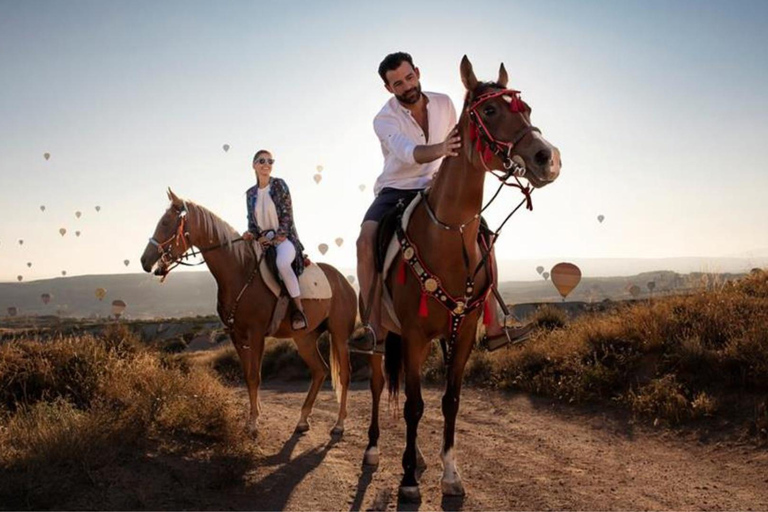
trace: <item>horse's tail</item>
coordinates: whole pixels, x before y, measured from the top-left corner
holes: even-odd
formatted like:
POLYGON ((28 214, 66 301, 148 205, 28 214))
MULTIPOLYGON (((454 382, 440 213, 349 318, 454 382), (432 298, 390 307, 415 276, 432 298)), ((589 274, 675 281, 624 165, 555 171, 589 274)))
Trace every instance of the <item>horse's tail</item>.
POLYGON ((399 397, 400 377, 403 365, 403 348, 402 337, 396 333, 388 332, 385 342, 385 355, 384 364, 388 385, 389 398, 390 402, 394 401, 396 405, 399 397))
POLYGON ((340 385, 341 377, 340 355, 338 353, 337 340, 333 340, 334 336, 329 332, 330 349, 329 352, 331 379, 332 387, 335 392, 337 403, 341 403, 342 386, 340 385))

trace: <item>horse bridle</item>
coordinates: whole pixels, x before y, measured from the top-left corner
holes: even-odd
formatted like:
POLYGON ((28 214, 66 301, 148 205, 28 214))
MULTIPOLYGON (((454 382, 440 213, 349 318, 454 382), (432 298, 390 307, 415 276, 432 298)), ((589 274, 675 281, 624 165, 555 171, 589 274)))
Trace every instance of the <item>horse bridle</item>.
POLYGON ((191 246, 188 241, 189 234, 186 230, 186 220, 188 211, 185 202, 182 201, 181 207, 171 206, 177 212, 177 223, 172 236, 163 242, 159 242, 153 237, 149 238, 149 243, 155 246, 161 254, 159 260, 163 266, 162 271, 160 268, 156 269, 155 275, 162 276, 162 282, 173 268, 181 264, 188 265, 197 265, 195 264, 187 264, 184 260, 194 255, 194 251, 190 254, 188 252, 191 246), (175 258, 172 253, 172 246, 183 246, 183 252, 175 258))
POLYGON ((486 170, 502 181, 506 180, 511 175, 525 176, 526 168, 513 160, 512 155, 513 148, 528 134, 534 132, 542 133, 538 128, 528 123, 509 141, 501 141, 494 137, 483 121, 477 110, 481 105, 489 100, 502 96, 510 96, 509 108, 511 112, 520 113, 530 112, 530 108, 520 97, 520 91, 509 89, 502 89, 489 92, 478 96, 467 109, 470 118, 469 131, 470 141, 475 144, 475 149, 481 157, 481 161, 486 170), (486 165, 494 155, 498 156, 506 172, 503 178, 493 173, 486 165))

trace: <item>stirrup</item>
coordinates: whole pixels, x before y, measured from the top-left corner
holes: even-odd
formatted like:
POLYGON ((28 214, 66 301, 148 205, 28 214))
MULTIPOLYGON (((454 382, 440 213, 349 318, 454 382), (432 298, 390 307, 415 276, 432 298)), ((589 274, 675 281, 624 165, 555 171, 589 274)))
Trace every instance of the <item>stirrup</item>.
POLYGON ((305 314, 301 311, 297 309, 292 313, 291 318, 291 327, 293 331, 296 331, 306 329, 308 326, 308 322, 305 314), (303 325, 299 327, 296 327, 297 321, 301 322, 303 325))
POLYGON ((356 331, 357 335, 353 334, 347 341, 348 348, 350 352, 371 355, 375 353, 378 345, 378 341, 374 330, 370 324, 365 324, 356 331))
POLYGON ((502 333, 491 337, 487 336, 484 336, 482 342, 486 345, 489 352, 491 352, 506 346, 521 343, 529 339, 535 327, 533 323, 528 325, 516 327, 502 327, 502 333))

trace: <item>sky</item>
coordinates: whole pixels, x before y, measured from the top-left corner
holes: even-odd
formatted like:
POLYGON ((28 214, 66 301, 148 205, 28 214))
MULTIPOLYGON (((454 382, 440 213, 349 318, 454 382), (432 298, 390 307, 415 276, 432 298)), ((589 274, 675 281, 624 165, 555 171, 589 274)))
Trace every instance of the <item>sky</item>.
MULTIPOLYGON (((495 80, 501 61, 509 71, 510 83, 533 108, 533 122, 561 152, 564 166, 557 182, 533 193, 534 211, 519 210, 504 229, 496 249, 500 259, 718 257, 768 252, 768 200, 768 168, 758 153, 768 139, 768 2, 644 1, 301 2, 93 1, 0 1, 0 282, 77 275, 140 272, 139 257, 167 205, 166 188, 213 211, 241 232, 247 228, 244 192, 255 182, 250 160, 257 149, 270 149, 276 159, 273 174, 286 180, 291 190, 298 233, 311 258, 346 268, 355 267, 355 239, 384 160, 371 121, 389 97, 376 71, 381 58, 394 51, 409 51, 421 71, 423 89, 447 93, 460 110, 464 93, 459 74, 460 59, 467 54, 479 79, 495 80), (331 247, 323 257, 317 250, 321 242, 331 247), (313 180, 322 165, 320 184, 313 180)), ((494 228, 522 198, 510 189, 489 209, 488 222, 494 228)), ((495 180, 488 179, 486 195, 495 190, 495 180)))

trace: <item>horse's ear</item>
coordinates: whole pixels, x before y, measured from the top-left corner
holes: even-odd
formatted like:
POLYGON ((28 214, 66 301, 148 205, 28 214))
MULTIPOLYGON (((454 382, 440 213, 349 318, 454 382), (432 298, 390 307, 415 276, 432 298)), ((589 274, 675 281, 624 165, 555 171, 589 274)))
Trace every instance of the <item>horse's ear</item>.
POLYGON ((503 63, 501 63, 499 71, 499 76, 497 82, 500 85, 504 88, 506 88, 508 83, 508 75, 503 63))
POLYGON ((474 91, 477 86, 478 82, 476 77, 473 71, 472 65, 465 54, 462 59, 460 67, 461 77, 463 83, 466 89, 470 92, 474 91))
POLYGON ((178 205, 182 203, 181 199, 176 196, 173 192, 170 187, 169 187, 167 191, 168 198, 174 205, 178 205))

